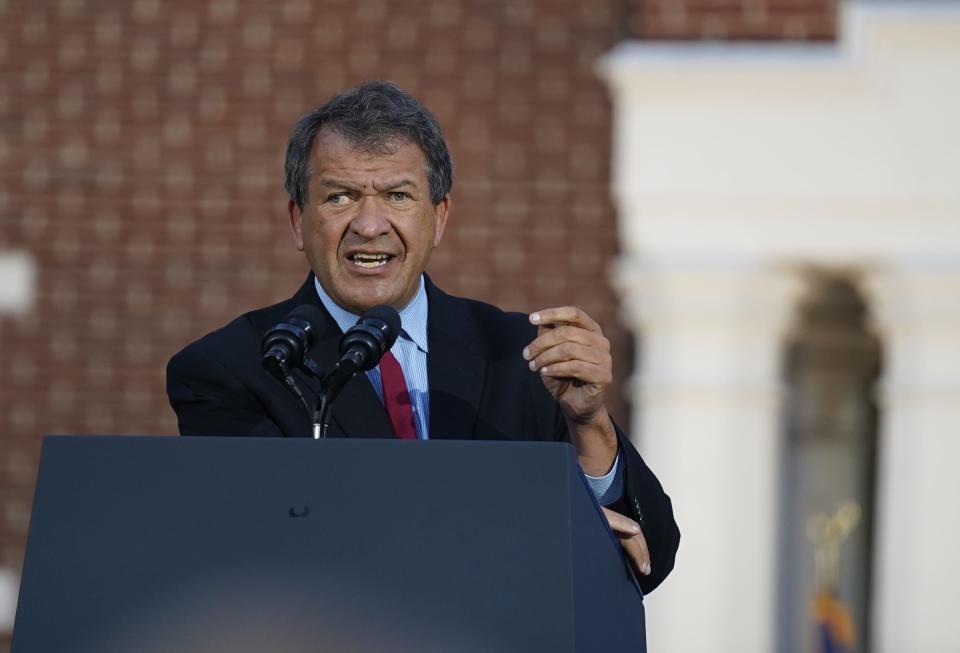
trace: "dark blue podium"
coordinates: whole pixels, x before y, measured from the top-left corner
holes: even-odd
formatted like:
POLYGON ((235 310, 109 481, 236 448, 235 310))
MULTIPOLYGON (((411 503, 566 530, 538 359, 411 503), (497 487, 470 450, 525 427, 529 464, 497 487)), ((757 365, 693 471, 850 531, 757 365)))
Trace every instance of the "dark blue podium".
POLYGON ((13 653, 308 652, 604 652, 645 650, 644 599, 576 464, 574 448, 565 444, 501 442, 251 438, 100 437, 50 436, 44 440, 12 645, 13 653))

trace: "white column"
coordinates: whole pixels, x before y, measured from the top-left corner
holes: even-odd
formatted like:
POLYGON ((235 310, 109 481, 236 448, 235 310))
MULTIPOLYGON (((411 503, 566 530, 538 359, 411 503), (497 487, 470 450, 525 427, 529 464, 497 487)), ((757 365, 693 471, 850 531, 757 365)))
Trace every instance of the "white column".
POLYGON ((960 644, 960 565, 957 561, 960 538, 960 369, 960 261, 954 256, 949 264, 921 263, 872 274, 866 284, 884 351, 881 397, 881 431, 877 485, 877 514, 875 580, 873 611, 874 649, 880 653, 957 651, 960 644))
POLYGON ((643 454, 672 497, 682 537, 674 572, 647 601, 648 644, 650 651, 764 653, 774 650, 777 478, 780 431, 781 355, 784 333, 802 285, 792 275, 747 261, 634 261, 621 264, 618 279, 630 322, 640 337, 638 376, 633 387, 635 414, 633 433, 643 454))

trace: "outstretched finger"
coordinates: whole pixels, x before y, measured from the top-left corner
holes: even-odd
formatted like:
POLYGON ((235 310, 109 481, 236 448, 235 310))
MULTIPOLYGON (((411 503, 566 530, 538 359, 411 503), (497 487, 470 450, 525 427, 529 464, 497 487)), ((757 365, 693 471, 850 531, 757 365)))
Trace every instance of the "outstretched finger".
POLYGON ((641 534, 633 536, 620 538, 621 545, 631 560, 635 569, 639 571, 642 575, 649 575, 651 572, 651 567, 650 556, 644 536, 641 534))
POLYGON ((528 360, 535 358, 544 351, 553 347, 566 343, 576 343, 607 352, 610 352, 610 342, 601 332, 587 330, 581 327, 565 325, 553 328, 541 328, 536 338, 526 346, 522 355, 528 360))
POLYGON ((637 522, 625 516, 606 507, 602 507, 602 511, 611 529, 618 535, 635 535, 641 533, 641 527, 637 522))
POLYGON ((635 569, 644 575, 649 575, 651 571, 650 557, 645 538, 639 524, 630 518, 604 507, 602 510, 611 528, 621 541, 621 545, 631 560, 635 569))
POLYGON ((573 342, 565 342, 549 348, 530 358, 530 369, 535 371, 540 368, 559 363, 579 360, 597 365, 608 365, 611 360, 610 354, 606 351, 593 347, 573 342))
POLYGON ((592 331, 602 331, 598 323, 580 309, 574 306, 565 306, 563 307, 549 308, 531 313, 529 318, 531 323, 540 326, 550 326, 573 325, 592 331))
POLYGON ((542 376, 560 379, 575 379, 581 382, 603 386, 609 385, 612 381, 612 373, 609 366, 578 360, 572 360, 547 365, 539 368, 539 372, 542 376))

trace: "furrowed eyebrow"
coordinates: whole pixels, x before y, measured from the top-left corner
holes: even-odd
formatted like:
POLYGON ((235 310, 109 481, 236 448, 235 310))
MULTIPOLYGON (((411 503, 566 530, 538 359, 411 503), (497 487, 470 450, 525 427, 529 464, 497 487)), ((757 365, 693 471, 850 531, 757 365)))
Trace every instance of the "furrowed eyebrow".
MULTIPOLYGON (((319 180, 319 184, 324 188, 336 190, 347 190, 357 192, 361 192, 363 187, 353 183, 331 178, 319 180)), ((386 192, 403 187, 409 187, 415 190, 420 189, 415 181, 410 179, 403 178, 396 180, 391 180, 385 183, 382 187, 374 184, 374 189, 379 192, 386 192)))
POLYGON ((416 182, 412 180, 403 178, 403 179, 389 181, 381 187, 374 184, 375 191, 383 192, 388 191, 407 186, 414 189, 418 189, 416 182))
POLYGON ((360 186, 344 181, 335 179, 320 179, 320 185, 326 188, 333 189, 344 189, 356 191, 362 190, 360 186))

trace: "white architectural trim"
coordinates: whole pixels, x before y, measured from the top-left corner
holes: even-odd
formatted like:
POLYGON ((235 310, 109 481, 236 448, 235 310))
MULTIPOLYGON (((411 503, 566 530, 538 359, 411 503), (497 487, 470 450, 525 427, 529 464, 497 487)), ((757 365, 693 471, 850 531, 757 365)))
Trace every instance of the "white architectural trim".
POLYGON ((12 632, 16 608, 19 585, 19 580, 18 575, 12 568, 6 567, 0 567, 0 633, 7 633, 12 632))
POLYGON ((874 307, 875 327, 886 345, 885 372, 880 397, 883 426, 883 443, 879 465, 877 549, 874 625, 879 652, 955 650, 960 638, 960 622, 954 613, 960 604, 960 575, 955 564, 956 540, 960 533, 960 514, 956 502, 960 487, 955 465, 960 458, 960 439, 956 436, 960 419, 960 260, 951 266, 920 263, 873 273, 864 284, 874 307))
POLYGON ((960 287, 960 44, 960 0, 844 3, 840 42, 834 45, 695 43, 626 43, 612 51, 598 67, 610 86, 614 106, 613 183, 622 248, 617 277, 630 322, 643 340, 634 391, 640 447, 674 498, 683 538, 674 575, 647 601, 651 651, 774 651, 771 604, 776 588, 773 536, 778 525, 771 501, 778 490, 773 452, 779 444, 777 350, 798 289, 789 271, 811 265, 848 269, 866 279, 886 355, 896 361, 886 371, 880 457, 873 649, 880 652, 953 650, 960 639, 960 622, 943 612, 959 603, 960 571, 946 547, 960 538, 957 510, 945 515, 947 498, 960 495, 960 486, 943 467, 960 453, 954 449, 958 382, 944 380, 949 362, 958 371, 960 318, 940 319, 960 287), (919 528, 907 538, 903 523, 919 528))
POLYGON ((658 262, 645 269, 621 268, 618 278, 632 322, 643 335, 642 360, 644 372, 634 389, 636 418, 632 428, 642 450, 673 499, 676 517, 683 534, 676 567, 670 578, 647 602, 648 645, 650 651, 772 651, 774 647, 775 586, 768 580, 775 576, 776 536, 770 525, 776 518, 776 475, 779 452, 776 439, 769 436, 778 429, 780 345, 801 288, 791 275, 745 261, 658 262))
POLYGON ((960 88, 954 37, 960 32, 960 2, 942 2, 915 13, 904 7, 895 12, 889 3, 862 2, 848 5, 847 31, 853 39, 840 45, 710 44, 625 44, 612 51, 600 68, 609 80, 615 104, 613 187, 624 214, 638 217, 620 224, 624 242, 631 250, 733 252, 766 256, 789 257, 814 252, 818 257, 838 261, 910 252, 948 252, 960 194, 960 168, 953 163, 960 146, 960 88), (904 214, 923 217, 925 230, 900 220, 904 214))
MULTIPOLYGON (((33 258, 25 252, 0 251, 0 315, 5 314, 23 315, 32 308, 35 296, 36 274, 33 258)), ((19 577, 13 569, 0 566, 0 632, 11 632, 13 627, 19 586, 19 577)))
POLYGON ((28 253, 20 251, 0 251, 0 314, 10 313, 15 314, 22 314, 28 312, 32 307, 35 294, 35 283, 36 271, 33 259, 28 253))

